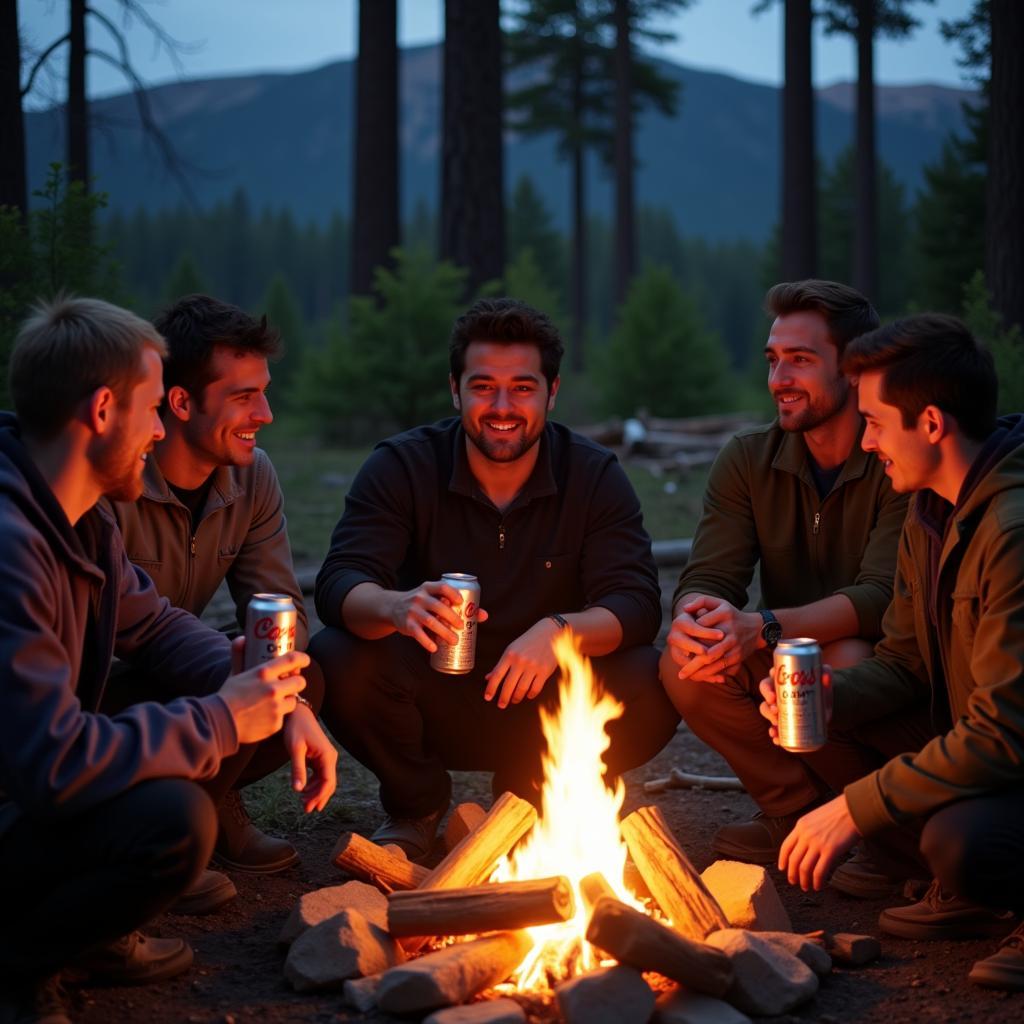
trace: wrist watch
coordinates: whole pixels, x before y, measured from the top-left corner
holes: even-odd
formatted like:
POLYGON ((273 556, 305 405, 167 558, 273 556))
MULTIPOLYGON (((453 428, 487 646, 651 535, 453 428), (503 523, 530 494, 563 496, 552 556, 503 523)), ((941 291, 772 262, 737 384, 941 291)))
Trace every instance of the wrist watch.
POLYGON ((782 639, 783 631, 781 624, 773 613, 763 608, 760 612, 763 622, 760 632, 760 635, 769 650, 774 651, 779 641, 782 639))

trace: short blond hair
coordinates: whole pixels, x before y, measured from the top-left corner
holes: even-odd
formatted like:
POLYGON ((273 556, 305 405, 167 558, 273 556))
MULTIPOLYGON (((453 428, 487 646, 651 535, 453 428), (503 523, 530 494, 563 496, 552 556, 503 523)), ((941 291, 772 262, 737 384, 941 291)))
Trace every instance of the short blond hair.
POLYGON ((144 375, 142 354, 148 347, 166 357, 166 344, 152 324, 131 312, 99 299, 60 295, 50 302, 38 302, 19 330, 9 363, 9 388, 22 430, 45 441, 57 435, 70 421, 80 401, 104 385, 111 388, 120 406, 127 404, 132 391, 144 375))

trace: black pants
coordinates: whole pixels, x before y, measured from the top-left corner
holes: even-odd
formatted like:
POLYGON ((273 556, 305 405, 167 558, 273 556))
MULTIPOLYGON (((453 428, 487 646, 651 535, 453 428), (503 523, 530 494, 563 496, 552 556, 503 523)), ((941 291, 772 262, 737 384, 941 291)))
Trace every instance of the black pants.
MULTIPOLYGON (((236 753, 223 760, 217 776, 201 783, 216 806, 232 788, 240 789, 267 776, 289 761, 289 756, 279 732, 259 743, 242 745, 236 753)), ((168 703, 173 697, 160 689, 159 685, 125 663, 118 663, 109 677, 100 708, 101 713, 111 716, 133 704, 149 700, 168 703)), ((324 696, 324 681, 322 673, 315 660, 302 672, 307 684, 302 694, 319 714, 324 696)))
POLYGON ((81 814, 48 822, 22 818, 0 837, 0 981, 47 976, 65 966, 86 949, 119 938, 163 911, 196 879, 209 860, 216 836, 216 818, 211 800, 198 784, 178 779, 147 781, 81 814))
MULTIPOLYGON (((429 656, 414 640, 395 634, 377 641, 364 641, 343 630, 327 627, 312 639, 309 651, 323 669, 326 685, 323 719, 341 745, 378 777, 383 808, 394 817, 422 817, 447 804, 452 789, 448 769, 493 771, 495 791, 509 790, 536 802, 542 773, 541 756, 545 746, 538 710, 557 704, 559 692, 554 679, 549 680, 540 697, 503 709, 483 699, 484 675, 493 665, 480 665, 468 675, 450 676, 430 669, 429 656)), ((657 680, 658 652, 652 647, 638 647, 593 659, 594 670, 606 689, 626 706, 623 717, 609 724, 610 745, 604 759, 612 775, 647 762, 671 739, 679 718, 657 680)))
POLYGON ((1024 859, 1024 793, 1019 788, 956 802, 938 811, 927 820, 921 836, 921 850, 933 874, 944 890, 983 905, 1024 914, 1024 876, 1020 873, 1024 859))

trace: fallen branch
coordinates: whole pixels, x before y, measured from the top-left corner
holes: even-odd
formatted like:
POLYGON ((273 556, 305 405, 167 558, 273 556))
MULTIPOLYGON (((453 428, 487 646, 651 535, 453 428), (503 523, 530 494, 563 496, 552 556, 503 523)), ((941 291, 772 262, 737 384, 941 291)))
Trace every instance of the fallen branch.
POLYGON ((661 793, 669 789, 684 789, 695 788, 713 791, 734 791, 741 792, 745 791, 744 785, 738 778, 731 776, 707 776, 685 772, 676 767, 672 767, 668 777, 648 781, 644 783, 644 792, 651 794, 661 793))

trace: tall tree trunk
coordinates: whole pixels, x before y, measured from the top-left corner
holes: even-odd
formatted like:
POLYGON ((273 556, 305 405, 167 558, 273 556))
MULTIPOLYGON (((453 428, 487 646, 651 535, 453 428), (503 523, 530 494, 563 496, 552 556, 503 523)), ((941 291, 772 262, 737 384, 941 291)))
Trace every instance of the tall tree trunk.
POLYGON ((353 207, 351 292, 355 295, 370 295, 375 267, 390 264, 390 250, 400 242, 398 95, 399 56, 397 42, 397 0, 359 0, 359 48, 357 62, 354 202, 353 207))
POLYGON ((815 116, 812 77, 812 0, 785 0, 785 81, 783 94, 782 221, 781 244, 781 278, 789 281, 814 277, 817 272, 817 190, 815 160, 815 116))
POLYGON ((616 36, 614 61, 615 75, 615 122, 614 153, 616 200, 615 259, 615 299, 620 305, 625 301, 631 280, 635 272, 636 248, 635 226, 634 163, 632 108, 631 0, 615 0, 614 17, 616 36))
POLYGON ((20 81, 20 48, 16 0, 0 0, 0 206, 16 207, 24 218, 27 212, 27 195, 24 126, 20 81))
POLYGON ((443 151, 441 182, 441 256, 468 269, 467 292, 473 296, 485 282, 504 276, 504 231, 502 54, 499 0, 445 0, 443 151))
POLYGON ((88 189, 89 185, 89 115, 86 91, 86 24, 87 6, 85 0, 70 0, 69 50, 67 96, 67 119, 66 136, 68 175, 70 180, 80 182, 88 189))
POLYGON ((857 59, 856 148, 856 198, 854 226, 853 285, 873 302, 876 292, 877 222, 874 66, 873 51, 875 28, 875 0, 857 0, 857 22, 856 37, 857 59))
POLYGON ((986 275, 995 308, 1002 316, 1007 326, 1019 325, 1024 330, 1024 62, 1024 5, 1018 0, 991 0, 991 61, 989 154, 986 205, 986 275))
POLYGON ((583 371, 586 362, 584 349, 586 328, 586 228, 585 170, 583 132, 583 48, 580 33, 581 27, 577 16, 572 90, 573 138, 571 149, 572 171, 572 265, 570 281, 571 328, 572 332, 570 362, 574 370, 583 371))

